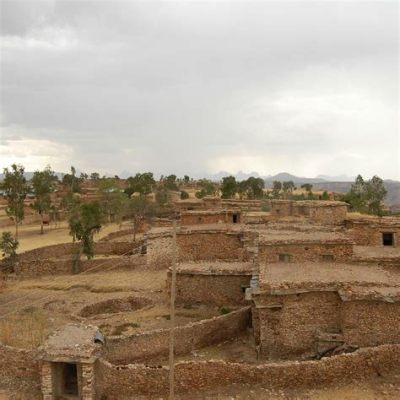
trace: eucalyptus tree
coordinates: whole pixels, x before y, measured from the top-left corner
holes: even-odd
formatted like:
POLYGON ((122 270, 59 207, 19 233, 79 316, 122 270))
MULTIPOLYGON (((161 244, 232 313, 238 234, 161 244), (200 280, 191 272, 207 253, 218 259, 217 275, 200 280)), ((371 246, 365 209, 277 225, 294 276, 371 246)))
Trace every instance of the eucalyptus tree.
POLYGON ((3 168, 4 178, 2 185, 7 201, 6 213, 15 223, 15 237, 18 238, 18 226, 23 220, 25 215, 24 212, 24 203, 27 193, 27 188, 26 179, 24 175, 24 168, 22 165, 12 164, 11 169, 3 168))
POLYGON ((53 193, 55 189, 55 185, 58 179, 53 170, 48 166, 42 171, 35 171, 31 181, 33 189, 35 196, 35 200, 32 206, 39 214, 41 218, 41 229, 40 233, 43 234, 43 228, 44 214, 49 213, 51 209, 51 193, 53 193))

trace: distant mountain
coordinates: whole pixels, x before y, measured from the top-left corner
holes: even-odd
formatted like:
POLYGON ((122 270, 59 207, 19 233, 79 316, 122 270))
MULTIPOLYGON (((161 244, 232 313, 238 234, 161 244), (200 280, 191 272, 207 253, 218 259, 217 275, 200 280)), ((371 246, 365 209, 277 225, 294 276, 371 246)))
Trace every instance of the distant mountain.
POLYGON ((343 182, 351 182, 355 181, 355 177, 351 177, 343 174, 341 175, 335 176, 321 175, 317 175, 316 179, 318 179, 324 181, 343 182))
POLYGON ((296 184, 313 183, 323 182, 326 180, 324 179, 318 178, 314 178, 298 177, 289 173, 285 172, 284 172, 271 176, 265 177, 266 184, 275 181, 292 181, 296 184))

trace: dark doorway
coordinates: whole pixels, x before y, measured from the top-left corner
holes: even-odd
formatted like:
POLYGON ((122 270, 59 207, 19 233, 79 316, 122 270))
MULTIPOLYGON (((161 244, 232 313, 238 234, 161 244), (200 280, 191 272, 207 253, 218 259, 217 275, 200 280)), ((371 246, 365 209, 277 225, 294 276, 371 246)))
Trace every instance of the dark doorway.
POLYGON ((69 395, 73 395, 78 396, 78 385, 77 368, 76 364, 69 363, 65 363, 64 365, 63 363, 63 390, 64 394, 69 395))
POLYGON ((237 214, 233 214, 232 217, 233 224, 234 223, 238 223, 238 215, 237 214))
POLYGON ((386 246, 393 246, 394 244, 394 234, 392 233, 382 233, 382 237, 383 245, 386 246))

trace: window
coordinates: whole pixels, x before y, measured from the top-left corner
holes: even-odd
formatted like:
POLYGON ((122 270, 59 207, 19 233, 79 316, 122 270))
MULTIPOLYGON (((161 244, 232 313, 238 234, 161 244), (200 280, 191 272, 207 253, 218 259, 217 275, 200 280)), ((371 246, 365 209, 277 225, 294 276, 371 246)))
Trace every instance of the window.
POLYGON ((237 214, 233 214, 232 217, 232 222, 234 223, 238 223, 238 215, 237 214))
POLYGON ((383 246, 394 246, 394 233, 382 233, 382 238, 383 246))
POLYGON ((330 254, 323 254, 322 256, 322 260, 326 262, 329 262, 334 261, 334 255, 330 254))
POLYGON ((289 254, 279 254, 279 262, 283 262, 288 263, 290 262, 291 255, 289 254))

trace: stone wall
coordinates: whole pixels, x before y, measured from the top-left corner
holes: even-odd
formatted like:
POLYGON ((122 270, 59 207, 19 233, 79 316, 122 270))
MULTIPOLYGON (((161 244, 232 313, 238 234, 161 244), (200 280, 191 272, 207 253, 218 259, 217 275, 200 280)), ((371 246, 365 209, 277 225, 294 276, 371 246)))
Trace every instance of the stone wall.
MULTIPOLYGON (((261 364, 233 363, 213 360, 205 361, 180 362, 175 365, 175 387, 177 393, 189 393, 193 394, 198 391, 216 389, 234 384, 261 384, 268 389, 293 388, 311 388, 322 387, 359 381, 387 373, 399 367, 400 351, 400 345, 386 345, 381 347, 361 349, 354 353, 325 358, 319 361, 288 362, 261 364)), ((124 366, 115 365, 103 360, 99 360, 96 372, 97 392, 98 397, 104 396, 109 400, 130 399, 137 395, 158 396, 168 393, 168 367, 151 368, 141 364, 128 365, 124 366)))
POLYGON ((212 211, 208 212, 202 211, 196 212, 192 211, 181 213, 180 220, 180 225, 201 225, 205 224, 228 223, 234 223, 233 219, 233 215, 236 215, 236 219, 235 223, 240 223, 240 211, 232 211, 222 210, 220 211, 212 211))
POLYGON ((331 225, 343 224, 347 214, 347 206, 345 202, 329 201, 311 201, 275 200, 271 200, 271 215, 275 218, 282 218, 291 216, 298 217, 304 217, 316 223, 331 225))
POLYGON ((273 263, 281 261, 278 256, 281 254, 289 254, 289 262, 319 262, 324 261, 324 256, 332 255, 334 260, 327 260, 325 261, 346 262, 351 260, 353 253, 353 245, 350 243, 322 243, 306 243, 302 244, 298 243, 278 244, 260 244, 259 253, 260 262, 264 262, 273 263))
POLYGON ((330 206, 329 205, 316 207, 311 206, 303 208, 303 213, 299 215, 304 215, 310 218, 313 222, 325 224, 330 224, 334 225, 343 223, 346 217, 347 213, 347 206, 344 202, 343 204, 330 206))
MULTIPOLYGON (((65 256, 72 256, 78 253, 79 243, 65 243, 61 244, 53 245, 38 248, 18 254, 18 262, 27 262, 50 259, 53 258, 59 258, 65 256)), ((140 243, 124 242, 96 242, 94 245, 94 253, 97 255, 122 255, 127 253, 140 245, 140 243)))
POLYGON ((255 297, 256 312, 253 313, 253 327, 258 330, 255 335, 262 357, 269 359, 286 359, 308 357, 317 355, 320 351, 321 347, 332 348, 341 344, 354 345, 358 347, 366 347, 394 343, 400 343, 400 303, 393 303, 375 300, 342 300, 336 291, 314 291, 272 295, 268 294, 261 294, 255 297))
POLYGON ((334 292, 311 292, 277 296, 263 296, 257 303, 257 313, 255 317, 259 319, 255 324, 259 329, 260 353, 263 358, 272 359, 298 358, 315 354, 317 332, 337 332, 340 328, 340 296, 334 292))
MULTIPOLYGON (((20 262, 16 265, 15 270, 17 275, 24 278, 31 278, 50 275, 65 275, 72 274, 73 262, 73 256, 70 258, 41 260, 26 262, 20 262)), ((106 271, 111 268, 113 270, 123 270, 140 268, 144 264, 143 256, 139 255, 135 255, 133 256, 114 256, 99 258, 88 259, 84 256, 82 256, 80 267, 80 272, 98 273, 106 271)))
MULTIPOLYGON (((17 263, 15 267, 16 274, 22 277, 35 277, 39 276, 68 274, 72 273, 72 265, 78 251, 79 243, 65 243, 63 244, 54 245, 39 248, 19 254, 17 263)), ((83 254, 81 258, 81 272, 93 269, 97 272, 101 271, 104 264, 103 270, 110 267, 114 269, 129 269, 136 268, 143 263, 142 257, 140 255, 144 243, 139 241, 135 243, 129 242, 99 242, 95 243, 94 248, 95 257, 89 260, 83 254), (95 258, 96 256, 101 256, 106 255, 110 257, 95 258)))
MULTIPOLYGON (((188 353, 194 349, 203 347, 237 337, 239 333, 245 330, 249 323, 250 317, 250 308, 246 307, 228 314, 176 327, 175 332, 176 341, 175 346, 175 354, 184 354, 188 353)), ((105 356, 109 361, 125 364, 136 361, 144 360, 148 360, 156 356, 166 356, 168 353, 169 337, 170 329, 160 329, 128 336, 108 337, 107 346, 105 356)))
MULTIPOLYGON (((250 286, 251 273, 235 274, 195 274, 188 272, 178 272, 176 279, 176 304, 183 305, 190 305, 198 303, 219 306, 246 304, 244 292, 244 288, 250 286)), ((171 285, 171 273, 169 270, 167 282, 167 290, 171 285)))
POLYGON ((148 268, 155 269, 165 269, 169 267, 172 263, 173 253, 173 240, 172 233, 167 233, 163 234, 149 236, 147 239, 147 260, 146 260, 148 268))
POLYGON ((40 389, 40 381, 39 364, 36 360, 36 352, 18 349, 8 346, 0 344, 0 389, 18 391, 30 390, 32 394, 36 391, 40 389))
POLYGON ((191 231, 193 232, 177 233, 177 240, 179 261, 194 261, 209 260, 213 261, 224 260, 234 260, 247 261, 247 255, 243 249, 242 234, 239 232, 229 232, 207 231, 201 232, 191 231))
POLYGON ((345 342, 361 347, 374 346, 382 344, 400 343, 400 303, 391 303, 380 301, 359 300, 361 301, 347 301, 342 303, 341 308, 341 326, 345 342))
MULTIPOLYGON (((394 233, 394 246, 399 248, 400 244, 400 226, 392 225, 383 223, 375 223, 366 221, 362 222, 347 221, 347 225, 349 234, 357 245, 366 246, 383 246, 382 233, 394 233)), ((400 225, 400 221, 397 223, 400 225)))

